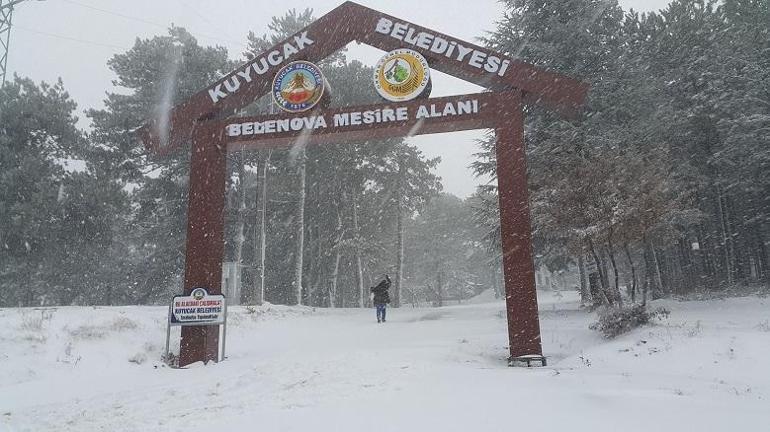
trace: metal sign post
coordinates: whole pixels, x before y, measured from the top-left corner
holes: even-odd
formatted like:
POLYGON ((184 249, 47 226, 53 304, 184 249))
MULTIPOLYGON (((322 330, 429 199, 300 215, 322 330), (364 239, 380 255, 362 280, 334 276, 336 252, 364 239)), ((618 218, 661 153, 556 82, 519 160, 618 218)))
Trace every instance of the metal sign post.
MULTIPOLYGON (((219 328, 221 325, 221 350, 217 346, 217 354, 215 359, 206 359, 202 361, 214 360, 218 362, 225 359, 225 348, 227 317, 227 298, 222 294, 210 295, 206 289, 198 287, 191 290, 190 296, 175 296, 169 306, 165 349, 164 358, 168 358, 170 350, 170 334, 172 326, 187 327, 196 326, 217 327, 217 341, 219 341, 219 328)), ((180 345, 180 367, 190 363, 181 363, 182 354, 180 345)))

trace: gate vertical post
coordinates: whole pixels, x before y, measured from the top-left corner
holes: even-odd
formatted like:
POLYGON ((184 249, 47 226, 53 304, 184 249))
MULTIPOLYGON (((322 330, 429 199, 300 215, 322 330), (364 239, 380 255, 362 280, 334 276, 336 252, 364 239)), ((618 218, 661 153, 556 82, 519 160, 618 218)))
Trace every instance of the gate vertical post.
MULTIPOLYGON (((205 287, 210 294, 220 294, 224 245, 224 213, 226 178, 226 149, 218 134, 200 124, 193 133, 192 153, 190 164, 188 210, 184 288, 184 294, 188 296, 192 289, 198 287, 205 287)), ((185 366, 198 361, 218 361, 219 347, 219 325, 211 326, 182 326, 179 366, 185 366)))
POLYGON ((527 355, 535 355, 542 356, 542 351, 531 239, 531 228, 528 199, 528 193, 522 100, 520 93, 516 93, 507 106, 502 120, 495 130, 496 140, 497 175, 504 276, 510 353, 511 359, 527 355))

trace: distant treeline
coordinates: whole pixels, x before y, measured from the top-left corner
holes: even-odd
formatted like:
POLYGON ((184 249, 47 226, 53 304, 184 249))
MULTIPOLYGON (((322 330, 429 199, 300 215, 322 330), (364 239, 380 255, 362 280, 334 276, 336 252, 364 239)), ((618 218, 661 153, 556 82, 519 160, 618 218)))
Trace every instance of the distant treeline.
MULTIPOLYGON (((568 121, 533 107, 527 109, 527 147, 536 262, 556 272, 574 265, 599 275, 595 291, 583 287, 586 300, 619 305, 623 300, 728 290, 739 286, 768 286, 770 225, 770 13, 767 0, 675 1, 664 11, 642 15, 620 9, 613 0, 509 0, 495 30, 486 35, 484 43, 513 57, 590 82, 589 104, 581 118, 568 121)), ((238 66, 221 47, 203 47, 183 28, 173 27, 167 35, 137 40, 133 48, 110 59, 107 66, 116 74, 116 90, 107 93, 104 109, 86 111, 93 128, 77 128, 76 107, 61 83, 46 86, 17 76, 0 89, 0 306, 59 304, 143 304, 165 302, 182 288, 190 155, 183 150, 167 158, 148 157, 133 131, 159 111, 182 101, 238 66)), ((231 154, 228 193, 226 261, 238 263, 243 283, 242 301, 358 307, 368 302, 368 288, 387 272, 392 277, 394 302, 442 304, 446 299, 463 299, 482 289, 500 286, 498 207, 495 188, 490 185, 464 201, 441 193, 440 180, 430 171, 436 165, 403 139, 231 154)), ((370 68, 346 59, 343 50, 320 64, 333 89, 333 105, 373 103, 370 68)), ((312 22, 311 11, 292 11, 273 21, 266 36, 248 35, 247 59, 312 22)), ((474 167, 479 174, 495 174, 494 141, 485 139, 474 167)), ((269 113, 270 100, 262 99, 243 110, 242 114, 269 113)))
MULTIPOLYGON (((554 268, 564 267, 565 258, 598 273, 601 292, 585 293, 597 304, 622 302, 619 286, 626 285, 632 298, 640 291, 659 297, 758 285, 768 289, 770 234, 770 8, 767 0, 673 1, 665 10, 644 14, 623 10, 613 1, 558 0, 549 1, 507 0, 505 16, 485 39, 489 46, 532 63, 577 77, 592 84, 587 109, 579 121, 567 121, 533 108, 528 114, 527 143, 533 222, 540 261, 554 268)), ((494 173, 493 142, 488 139, 484 156, 475 165, 479 173, 494 173)), ((496 207, 489 205, 480 215, 492 240, 496 241, 496 207)), ((486 191, 494 196, 494 187, 486 191)))
MULTIPOLYGON (((114 56, 107 64, 117 77, 115 92, 108 92, 104 109, 86 111, 93 126, 88 132, 77 128, 76 107, 60 82, 52 86, 17 77, 0 89, 0 306, 163 303, 182 290, 188 187, 190 147, 165 158, 148 156, 133 131, 158 112, 184 100, 236 67, 223 48, 202 47, 183 28, 173 27, 167 35, 137 41, 131 50, 114 56)), ((425 158, 415 147, 399 139, 235 153, 230 155, 227 196, 225 260, 240 271, 242 301, 344 307, 358 307, 369 303, 369 288, 387 273, 393 278, 393 302, 422 303, 464 298, 496 280, 489 253, 473 229, 471 203, 440 194, 441 182, 431 171, 439 161, 425 158)), ((333 91, 332 105, 370 104, 378 100, 371 79, 374 70, 355 61, 346 61, 343 50, 320 63, 333 91)), ((267 36, 248 35, 247 59, 312 22, 311 12, 291 12, 273 21, 267 36)), ((265 97, 243 110, 241 114, 270 113, 272 101, 265 97)))

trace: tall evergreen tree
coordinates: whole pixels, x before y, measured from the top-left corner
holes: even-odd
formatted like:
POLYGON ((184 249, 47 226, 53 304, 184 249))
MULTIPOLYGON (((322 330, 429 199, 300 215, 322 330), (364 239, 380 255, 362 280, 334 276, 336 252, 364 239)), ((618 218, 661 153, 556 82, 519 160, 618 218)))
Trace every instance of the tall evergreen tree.
POLYGON ((104 183, 93 173, 79 165, 84 152, 85 143, 82 133, 76 128, 75 105, 60 81, 53 85, 43 83, 37 85, 28 79, 16 77, 0 90, 0 208, 0 306, 107 303, 112 300, 110 273, 104 270, 104 258, 114 245, 113 214, 123 206, 124 194, 120 189, 104 183))
POLYGON ((88 159, 95 173, 130 191, 131 206, 120 234, 122 242, 127 245, 124 255, 114 265, 124 271, 124 301, 144 303, 160 300, 178 291, 183 271, 189 170, 189 150, 184 148, 170 156, 162 158, 148 157, 134 131, 148 119, 179 103, 233 68, 224 48, 202 47, 184 28, 172 27, 167 36, 158 36, 148 39, 137 39, 133 48, 124 54, 115 55, 108 63, 117 76, 116 85, 123 89, 119 92, 108 93, 104 109, 87 112, 93 123, 93 131, 89 137, 94 145, 88 159))
MULTIPOLYGON (((702 0, 678 0, 661 12, 642 15, 632 12, 624 14, 614 2, 579 0, 561 3, 547 0, 514 0, 505 2, 507 13, 486 41, 490 46, 530 62, 587 80, 592 85, 585 116, 578 122, 568 122, 533 108, 528 111, 527 145, 535 243, 539 255, 566 253, 581 258, 587 253, 597 262, 604 294, 599 296, 619 305, 619 279, 629 270, 634 288, 639 260, 644 262, 643 286, 658 295, 766 278, 767 194, 758 192, 766 183, 767 150, 762 147, 767 95, 763 74, 768 31, 755 20, 767 17, 767 2, 735 1, 719 3, 702 0)), ((494 174, 494 141, 487 139, 475 167, 479 174, 494 174)), ((480 216, 483 221, 494 221, 491 216, 480 216)), ((497 231, 493 222, 487 232, 497 231)), ((495 209, 485 206, 488 215, 495 209)))

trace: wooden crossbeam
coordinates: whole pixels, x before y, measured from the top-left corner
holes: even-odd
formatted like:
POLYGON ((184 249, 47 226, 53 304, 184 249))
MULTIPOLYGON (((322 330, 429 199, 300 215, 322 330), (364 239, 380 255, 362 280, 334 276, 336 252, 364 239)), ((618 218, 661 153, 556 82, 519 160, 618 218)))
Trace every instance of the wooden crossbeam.
POLYGON ((148 150, 161 154, 167 153, 184 144, 189 142, 194 124, 201 121, 227 117, 269 92, 274 73, 288 62, 299 60, 315 62, 322 60, 352 41, 358 41, 388 51, 399 48, 408 48, 419 52, 427 59, 432 68, 496 91, 517 89, 523 92, 526 103, 540 103, 566 116, 573 116, 584 102, 588 88, 586 84, 566 76, 548 71, 481 47, 365 7, 352 2, 346 2, 297 33, 280 42, 182 103, 172 108, 166 117, 149 120, 138 132, 148 150))

